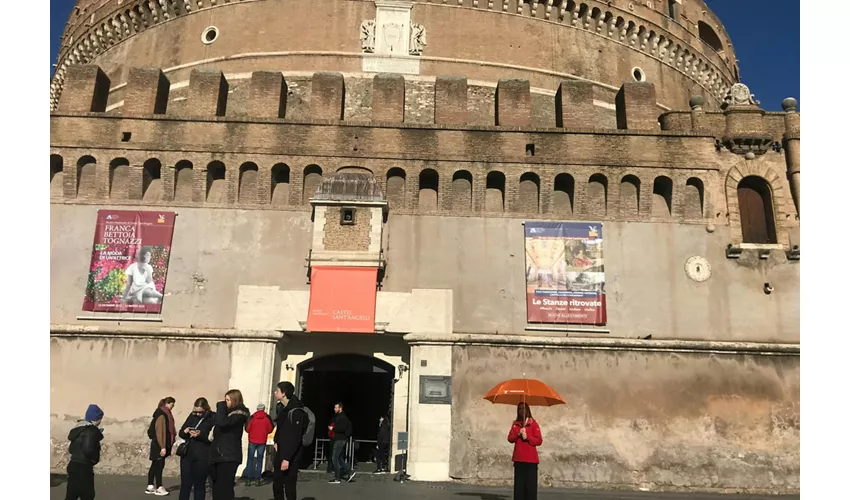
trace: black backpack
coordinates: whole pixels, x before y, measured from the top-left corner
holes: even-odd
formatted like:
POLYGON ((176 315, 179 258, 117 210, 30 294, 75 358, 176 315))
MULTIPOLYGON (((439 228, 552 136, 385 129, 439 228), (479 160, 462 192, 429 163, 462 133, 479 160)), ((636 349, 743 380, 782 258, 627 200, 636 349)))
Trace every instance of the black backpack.
POLYGON ((148 438, 152 440, 156 438, 156 431, 155 424, 158 417, 161 412, 158 409, 154 414, 152 418, 147 432, 148 438))

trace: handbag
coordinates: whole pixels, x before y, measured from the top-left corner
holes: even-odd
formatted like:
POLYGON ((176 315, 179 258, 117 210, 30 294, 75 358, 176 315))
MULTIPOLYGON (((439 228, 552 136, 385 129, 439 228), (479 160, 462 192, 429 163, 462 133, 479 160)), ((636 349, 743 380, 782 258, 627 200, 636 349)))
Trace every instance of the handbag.
MULTIPOLYGON (((189 441, 182 441, 178 446, 176 450, 176 455, 181 457, 185 457, 188 453, 188 449, 189 441)), ((192 430, 197 430, 200 425, 203 421, 205 417, 202 417, 196 425, 192 430)))

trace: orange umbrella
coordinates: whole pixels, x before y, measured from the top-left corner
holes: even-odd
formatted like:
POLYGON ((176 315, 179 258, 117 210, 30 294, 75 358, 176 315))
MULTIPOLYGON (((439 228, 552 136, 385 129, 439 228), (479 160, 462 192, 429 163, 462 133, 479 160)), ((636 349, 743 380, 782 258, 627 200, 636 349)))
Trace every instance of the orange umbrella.
POLYGON ((524 402, 531 406, 552 406, 562 404, 566 404, 563 398, 553 389, 541 381, 532 379, 512 379, 496 385, 487 394, 484 399, 496 404, 516 405, 521 402, 524 402))

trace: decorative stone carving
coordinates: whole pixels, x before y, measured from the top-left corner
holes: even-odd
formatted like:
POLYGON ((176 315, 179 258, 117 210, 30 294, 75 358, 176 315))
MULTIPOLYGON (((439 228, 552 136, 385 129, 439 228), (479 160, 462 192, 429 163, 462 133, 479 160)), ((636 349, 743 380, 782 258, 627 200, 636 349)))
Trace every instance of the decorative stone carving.
POLYGON ((366 20, 361 23, 360 30, 360 38, 362 50, 368 53, 375 53, 375 20, 366 20))
POLYGON ((426 45, 427 45, 425 28, 420 24, 411 24, 411 30, 409 52, 412 55, 421 55, 426 45))
POLYGON ((383 35, 383 40, 386 48, 385 50, 389 53, 394 53, 399 44, 401 43, 403 31, 403 25, 399 23, 394 22, 392 23, 384 23, 381 27, 381 31, 383 35))
POLYGON ((749 88, 744 83, 736 83, 730 88, 725 97, 723 107, 724 109, 729 106, 759 106, 760 102, 756 100, 754 94, 751 93, 749 88))

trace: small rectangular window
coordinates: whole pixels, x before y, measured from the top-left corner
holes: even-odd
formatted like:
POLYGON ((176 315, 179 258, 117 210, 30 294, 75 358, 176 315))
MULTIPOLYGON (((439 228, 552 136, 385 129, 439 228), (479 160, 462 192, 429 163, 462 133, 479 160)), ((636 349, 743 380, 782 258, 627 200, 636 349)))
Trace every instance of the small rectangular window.
POLYGON ((356 210, 352 207, 345 207, 341 209, 341 214, 340 225, 355 225, 355 216, 356 210))

